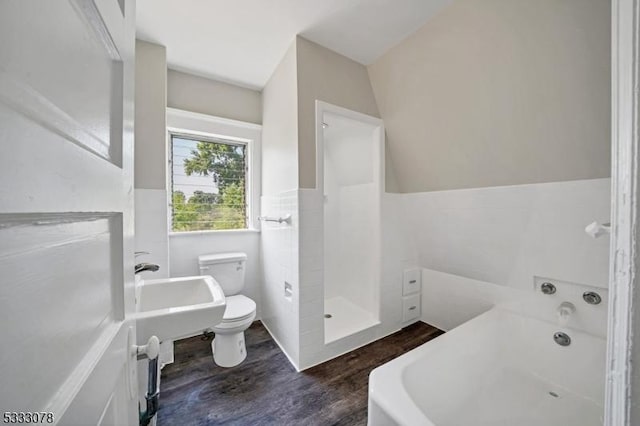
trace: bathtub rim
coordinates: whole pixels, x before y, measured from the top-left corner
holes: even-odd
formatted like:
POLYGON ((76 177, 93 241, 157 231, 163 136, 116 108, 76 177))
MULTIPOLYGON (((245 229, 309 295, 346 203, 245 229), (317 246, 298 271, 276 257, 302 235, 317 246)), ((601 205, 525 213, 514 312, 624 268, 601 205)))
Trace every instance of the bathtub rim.
MULTIPOLYGON (((506 306, 498 305, 464 323, 448 332, 372 370, 369 377, 369 404, 374 404, 382 410, 390 418, 399 425, 413 426, 417 424, 428 426, 436 426, 414 400, 406 389, 404 381, 405 370, 418 360, 441 348, 432 344, 439 341, 438 345, 444 344, 442 340, 457 339, 459 334, 466 332, 468 328, 477 326, 478 322, 483 322, 492 317, 505 315, 516 316, 541 322, 551 325, 557 325, 554 321, 526 313, 516 311, 506 306), (388 394, 391 389, 393 394, 388 394)), ((566 327, 566 329, 579 334, 583 334, 600 341, 606 346, 606 337, 583 330, 566 327)))

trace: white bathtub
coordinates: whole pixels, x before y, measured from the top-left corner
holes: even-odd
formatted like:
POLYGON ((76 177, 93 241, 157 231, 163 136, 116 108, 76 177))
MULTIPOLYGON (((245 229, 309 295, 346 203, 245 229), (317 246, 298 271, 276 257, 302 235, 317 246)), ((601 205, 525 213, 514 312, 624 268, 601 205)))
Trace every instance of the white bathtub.
POLYGON ((369 381, 369 426, 401 425, 470 426, 602 426, 604 393, 605 339, 585 333, 568 329, 563 330, 572 338, 571 346, 561 347, 553 341, 553 333, 562 329, 556 324, 520 315, 496 307, 480 316, 372 371, 369 381))

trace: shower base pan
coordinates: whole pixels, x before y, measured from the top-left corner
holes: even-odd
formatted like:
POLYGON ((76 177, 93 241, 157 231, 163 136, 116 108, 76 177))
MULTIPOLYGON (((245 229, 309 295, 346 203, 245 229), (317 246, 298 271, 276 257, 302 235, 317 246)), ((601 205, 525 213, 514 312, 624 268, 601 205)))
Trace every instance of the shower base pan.
POLYGON ((334 297, 325 300, 325 317, 324 321, 325 327, 325 344, 338 340, 366 329, 380 324, 380 321, 373 314, 343 297, 334 297))

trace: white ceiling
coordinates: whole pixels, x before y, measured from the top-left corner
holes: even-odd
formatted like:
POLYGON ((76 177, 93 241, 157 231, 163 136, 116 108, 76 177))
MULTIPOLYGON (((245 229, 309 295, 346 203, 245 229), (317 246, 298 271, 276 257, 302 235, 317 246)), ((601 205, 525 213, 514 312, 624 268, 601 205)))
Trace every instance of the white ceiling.
POLYGON ((173 69, 185 71, 257 89, 263 87, 297 34, 366 65, 372 63, 386 51, 423 25, 425 21, 450 0, 137 0, 137 38, 166 46, 168 66, 173 69))

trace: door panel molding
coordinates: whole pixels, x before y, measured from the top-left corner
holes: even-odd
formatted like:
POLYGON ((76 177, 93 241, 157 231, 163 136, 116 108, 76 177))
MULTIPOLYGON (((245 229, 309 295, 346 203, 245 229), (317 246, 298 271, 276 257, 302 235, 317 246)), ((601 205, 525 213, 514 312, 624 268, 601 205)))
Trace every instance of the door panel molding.
POLYGON ((5 326, 0 328, 0 338, 8 350, 0 352, 0 407, 5 411, 52 411, 58 424, 138 424, 137 383, 137 362, 132 362, 129 340, 135 341, 135 302, 133 224, 133 168, 135 0, 11 0, 0 2, 0 255, 0 319, 5 326))

